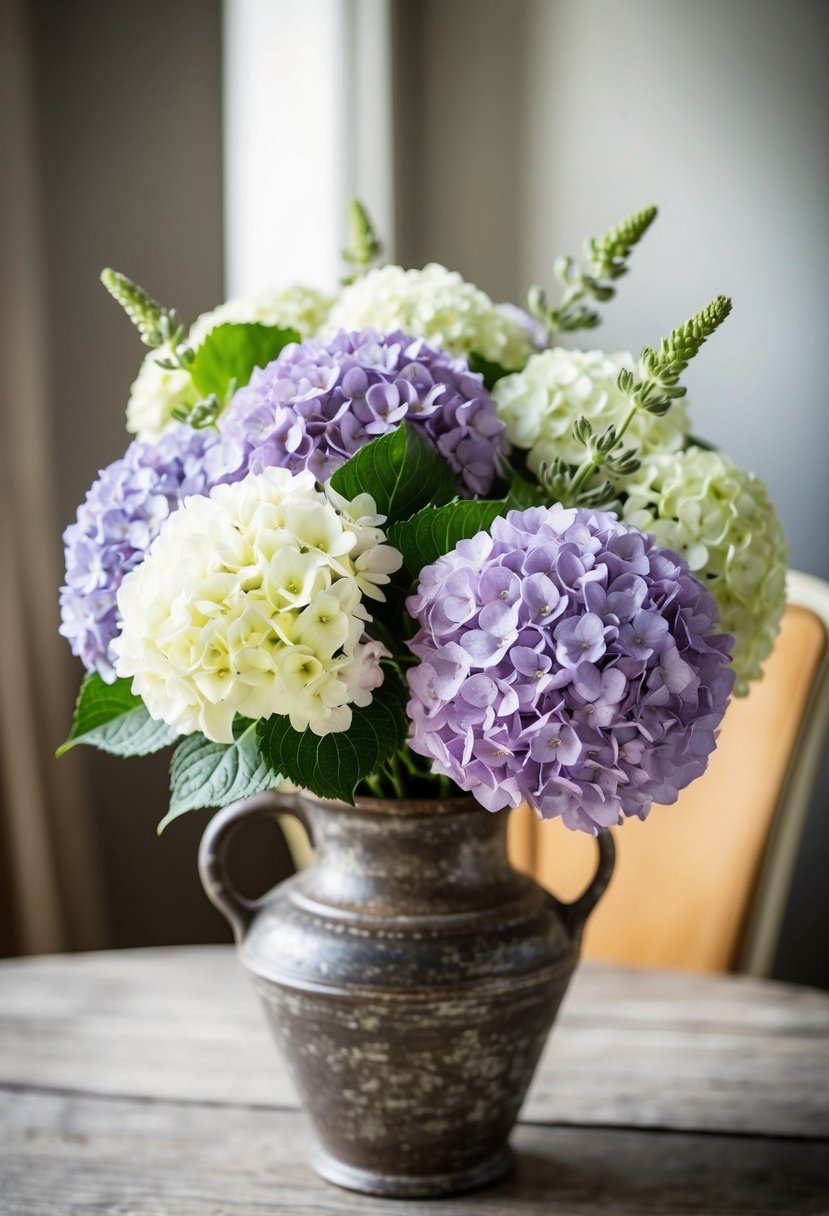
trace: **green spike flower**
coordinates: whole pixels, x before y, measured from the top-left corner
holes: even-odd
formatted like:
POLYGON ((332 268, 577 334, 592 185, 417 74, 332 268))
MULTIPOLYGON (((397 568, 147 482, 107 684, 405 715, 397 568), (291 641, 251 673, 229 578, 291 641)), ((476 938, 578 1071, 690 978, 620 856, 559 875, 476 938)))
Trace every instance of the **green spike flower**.
POLYGON ((143 344, 153 348, 168 347, 173 352, 183 336, 183 327, 179 324, 175 311, 164 308, 139 286, 125 275, 107 267, 101 273, 100 278, 102 283, 119 304, 136 327, 143 344))
POLYGON ((683 325, 673 330, 668 338, 662 340, 659 352, 649 347, 644 348, 640 357, 640 374, 643 384, 652 383, 667 388, 676 386, 679 377, 707 340, 730 314, 732 307, 730 298, 720 295, 706 305, 683 325))
POLYGON ((578 467, 567 472, 557 471, 545 483, 545 489, 554 490, 561 501, 569 505, 597 505, 595 497, 608 494, 607 482, 597 489, 595 483, 599 475, 617 480, 637 471, 640 465, 636 448, 623 449, 622 440, 632 421, 641 410, 660 418, 666 414, 675 400, 684 396, 687 390, 678 383, 680 376, 705 343, 731 312, 731 299, 719 295, 661 341, 658 353, 653 347, 644 347, 640 357, 638 374, 625 367, 619 372, 617 386, 630 402, 630 408, 620 426, 608 426, 601 434, 595 434, 583 418, 574 425, 574 436, 585 449, 585 456, 578 467))
POLYGON ((564 290, 560 305, 552 308, 542 287, 535 286, 529 291, 528 310, 546 326, 551 344, 556 333, 594 327, 600 323, 600 314, 583 302, 587 297, 603 303, 615 295, 614 281, 628 272, 627 261, 631 252, 658 214, 655 206, 646 206, 596 238, 590 238, 585 242, 583 266, 570 257, 559 258, 555 265, 555 273, 564 290))
POLYGON ((633 248, 643 236, 657 215, 657 207, 650 205, 641 209, 600 236, 588 241, 587 250, 592 272, 596 278, 616 279, 626 273, 628 268, 626 263, 633 248))
POLYGON ((343 285, 347 285, 363 275, 374 260, 378 258, 382 250, 382 246, 373 223, 364 204, 355 197, 349 200, 347 211, 348 227, 348 237, 346 246, 342 252, 343 259, 351 266, 355 268, 353 273, 342 278, 343 285))

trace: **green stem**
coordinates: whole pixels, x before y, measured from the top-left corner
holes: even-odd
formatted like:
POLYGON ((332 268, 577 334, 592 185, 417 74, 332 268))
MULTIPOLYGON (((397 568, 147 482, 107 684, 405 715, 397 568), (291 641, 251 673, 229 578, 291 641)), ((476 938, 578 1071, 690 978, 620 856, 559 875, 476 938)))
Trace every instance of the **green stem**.
POLYGON ((609 453, 595 452, 580 465, 575 474, 569 488, 571 494, 575 494, 583 485, 593 471, 603 466, 611 452, 619 447, 621 440, 639 409, 639 405, 635 400, 617 433, 616 442, 609 453))
POLYGON ((401 798, 405 797, 405 783, 399 770, 399 764, 398 755, 396 752, 387 762, 385 767, 396 797, 401 798))
POLYGON ((600 468, 604 461, 602 453, 594 453, 583 461, 577 470, 568 488, 568 494, 574 497, 582 487, 589 477, 596 469, 600 468))
POLYGON ((377 796, 388 796, 388 791, 386 787, 390 787, 392 796, 400 798, 405 797, 405 781, 401 775, 396 754, 382 763, 377 773, 370 778, 365 778, 366 782, 377 796))
POLYGON ((383 797, 383 792, 382 783, 377 775, 371 775, 364 778, 364 782, 371 792, 376 797, 383 797))
POLYGON ((408 774, 415 777, 423 777, 422 770, 418 768, 412 757, 411 753, 407 745, 396 755, 405 768, 408 774))
POLYGON ((615 446, 618 447, 619 443, 629 427, 633 419, 640 408, 638 402, 634 401, 629 411, 617 432, 616 439, 617 441, 615 446))

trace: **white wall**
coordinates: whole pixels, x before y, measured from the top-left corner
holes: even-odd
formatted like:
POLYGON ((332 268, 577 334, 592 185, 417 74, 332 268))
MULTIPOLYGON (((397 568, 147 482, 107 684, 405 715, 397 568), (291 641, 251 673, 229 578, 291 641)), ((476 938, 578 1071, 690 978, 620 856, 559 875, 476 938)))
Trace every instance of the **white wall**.
POLYGON ((735 311, 689 372, 687 379, 695 428, 766 479, 789 532, 794 566, 829 577, 829 533, 824 522, 829 502, 824 467, 829 444, 829 394, 824 359, 829 263, 826 63, 829 6, 802 0, 624 0, 533 0, 526 93, 523 98, 524 178, 516 195, 523 235, 519 275, 522 285, 550 266, 557 251, 578 252, 579 241, 644 203, 657 202, 661 212, 595 339, 603 346, 638 348, 655 340, 719 291, 733 296, 735 311))
POLYGON ((579 253, 581 242, 649 201, 661 210, 600 330, 578 336, 579 343, 637 350, 658 339, 720 291, 733 297, 735 311, 686 376, 696 430, 765 477, 790 534, 794 566, 829 578, 829 538, 824 455, 829 447, 829 412, 823 359, 829 256, 825 216, 829 182, 826 72, 829 5, 800 0, 395 0, 396 181, 400 257, 416 264, 433 257, 454 265, 498 297, 520 297, 538 279, 553 287, 552 262, 558 253, 579 253))

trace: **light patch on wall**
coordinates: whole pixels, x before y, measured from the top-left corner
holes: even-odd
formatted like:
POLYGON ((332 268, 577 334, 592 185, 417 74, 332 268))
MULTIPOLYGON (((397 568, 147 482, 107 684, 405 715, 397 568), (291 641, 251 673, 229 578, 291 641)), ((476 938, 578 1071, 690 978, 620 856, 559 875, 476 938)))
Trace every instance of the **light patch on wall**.
POLYGON ((354 193, 365 199, 386 239, 387 252, 392 235, 391 94, 388 3, 384 0, 224 0, 224 115, 226 288, 229 296, 300 282, 331 289, 341 273, 340 251, 345 239, 345 200, 354 193))

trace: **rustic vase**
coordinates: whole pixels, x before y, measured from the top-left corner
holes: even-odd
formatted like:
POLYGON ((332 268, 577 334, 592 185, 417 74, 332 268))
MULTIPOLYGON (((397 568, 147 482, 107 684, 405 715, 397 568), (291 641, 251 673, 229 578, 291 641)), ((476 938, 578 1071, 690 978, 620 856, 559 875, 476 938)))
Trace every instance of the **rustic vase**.
POLYGON ((506 846, 507 812, 487 813, 471 798, 425 801, 361 799, 355 807, 310 797, 264 794, 226 808, 209 823, 200 848, 200 872, 207 895, 227 918, 315 1130, 314 1167, 322 1177, 340 1186, 372 1194, 403 1197, 447 1195, 486 1184, 508 1171, 511 1161, 508 1139, 549 1031, 576 964, 584 922, 609 881, 615 855, 610 835, 600 835, 598 869, 588 889, 576 903, 564 905, 509 863, 506 846), (226 844, 237 825, 249 816, 286 813, 296 814, 307 827, 316 851, 313 863, 256 902, 238 895, 226 871, 226 844))

